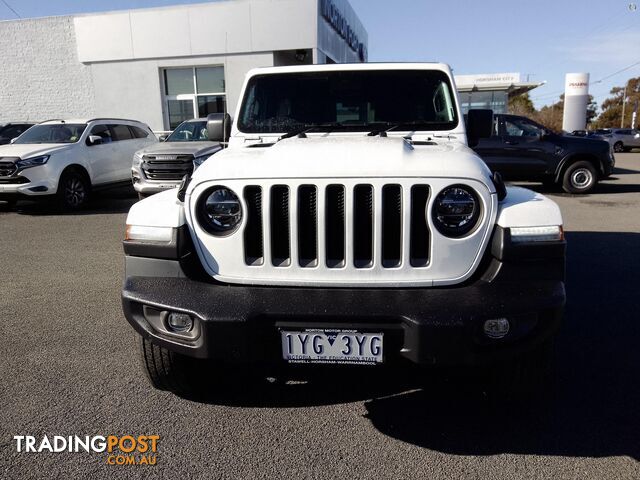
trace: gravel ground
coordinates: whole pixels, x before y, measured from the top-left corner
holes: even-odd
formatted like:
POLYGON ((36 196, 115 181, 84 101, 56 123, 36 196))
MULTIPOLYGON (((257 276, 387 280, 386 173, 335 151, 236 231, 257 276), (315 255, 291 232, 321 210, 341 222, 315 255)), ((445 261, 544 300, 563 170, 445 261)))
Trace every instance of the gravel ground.
POLYGON ((635 302, 640 282, 640 154, 619 154, 617 171, 595 194, 582 197, 545 191, 562 206, 569 244, 566 319, 558 341, 556 393, 548 402, 519 404, 488 402, 480 391, 458 377, 441 374, 411 375, 334 376, 287 384, 246 384, 233 387, 227 395, 199 402, 150 389, 136 361, 133 331, 123 318, 119 298, 123 272, 122 235, 126 212, 135 199, 124 196, 96 198, 90 211, 62 216, 33 205, 19 205, 17 212, 0 211, 0 338, 0 478, 35 478, 170 477, 181 478, 474 478, 491 479, 546 478, 565 479, 640 478, 640 316, 635 302), (156 466, 111 466, 104 453, 16 453, 14 435, 101 435, 156 434, 160 436, 156 466))

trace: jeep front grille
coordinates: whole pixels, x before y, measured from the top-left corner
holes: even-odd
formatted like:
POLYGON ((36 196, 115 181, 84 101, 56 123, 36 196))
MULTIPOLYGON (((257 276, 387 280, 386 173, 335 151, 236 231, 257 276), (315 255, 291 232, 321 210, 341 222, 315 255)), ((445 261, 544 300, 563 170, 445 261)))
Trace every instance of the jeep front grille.
POLYGON ((149 180, 164 181, 180 181, 184 176, 193 172, 193 155, 159 155, 147 155, 143 156, 143 161, 141 167, 144 174, 149 180))
POLYGON ((429 192, 429 185, 413 185, 407 198, 403 197, 402 186, 398 184, 386 184, 376 188, 370 184, 360 184, 350 187, 340 184, 331 184, 321 187, 315 185, 303 184, 298 186, 272 185, 266 191, 259 185, 245 186, 243 195, 247 210, 246 226, 244 232, 244 255, 246 264, 252 266, 265 265, 264 237, 270 238, 270 249, 267 260, 275 267, 315 268, 322 262, 328 269, 338 269, 346 266, 348 261, 356 269, 371 269, 376 263, 383 268, 397 268, 403 265, 404 249, 408 248, 408 261, 412 267, 423 267, 428 264, 430 235, 425 213, 429 192), (403 218, 410 219, 408 227, 403 229, 403 218), (263 200, 264 195, 270 196, 267 209, 263 200), (346 197, 351 199, 352 208, 347 209, 346 197), (408 235, 409 242, 403 242, 403 235, 408 235), (409 215, 404 217, 404 209, 408 209, 409 215))

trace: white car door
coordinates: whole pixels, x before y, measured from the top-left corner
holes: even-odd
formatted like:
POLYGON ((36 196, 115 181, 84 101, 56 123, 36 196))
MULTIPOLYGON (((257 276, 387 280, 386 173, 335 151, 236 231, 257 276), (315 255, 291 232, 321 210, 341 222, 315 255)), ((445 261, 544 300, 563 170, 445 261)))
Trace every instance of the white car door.
POLYGON ((105 184, 115 181, 113 173, 112 159, 116 156, 116 147, 112 135, 112 131, 109 124, 96 124, 91 127, 84 146, 85 152, 85 159, 88 164, 92 178, 91 179, 93 185, 105 184), (88 137, 92 135, 101 137, 101 143, 92 145, 88 142, 88 137))

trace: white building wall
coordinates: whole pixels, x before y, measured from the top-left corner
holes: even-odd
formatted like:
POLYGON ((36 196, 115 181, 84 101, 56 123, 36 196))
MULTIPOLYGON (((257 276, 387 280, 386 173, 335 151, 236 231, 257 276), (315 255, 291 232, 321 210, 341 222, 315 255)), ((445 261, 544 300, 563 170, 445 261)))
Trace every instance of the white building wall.
POLYGON ((0 21, 0 51, 2 55, 0 71, 0 123, 25 120, 40 121, 51 118, 61 118, 84 117, 94 113, 94 94, 90 67, 79 62, 77 54, 73 17, 65 16, 13 21, 0 21))

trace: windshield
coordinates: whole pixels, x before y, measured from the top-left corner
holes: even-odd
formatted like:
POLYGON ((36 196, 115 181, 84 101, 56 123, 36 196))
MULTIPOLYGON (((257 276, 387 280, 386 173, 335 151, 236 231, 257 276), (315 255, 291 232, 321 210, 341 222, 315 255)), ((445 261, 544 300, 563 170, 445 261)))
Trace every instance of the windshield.
POLYGON ((74 143, 78 141, 86 127, 86 124, 48 124, 44 125, 36 125, 28 129, 19 137, 15 140, 14 144, 30 144, 53 143, 74 143))
POLYGON ((168 142, 177 142, 200 141, 207 141, 208 139, 207 126, 206 121, 187 121, 179 125, 169 136, 166 140, 168 142))
POLYGON ((363 71, 300 72, 296 73, 254 76, 249 82, 239 116, 238 127, 240 131, 248 133, 285 133, 308 127, 314 127, 319 130, 367 131, 384 126, 398 130, 451 130, 458 125, 455 97, 447 75, 443 72, 435 70, 369 70, 363 71))

